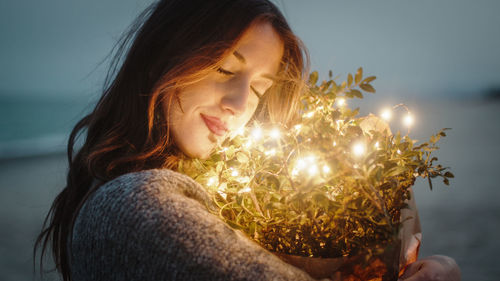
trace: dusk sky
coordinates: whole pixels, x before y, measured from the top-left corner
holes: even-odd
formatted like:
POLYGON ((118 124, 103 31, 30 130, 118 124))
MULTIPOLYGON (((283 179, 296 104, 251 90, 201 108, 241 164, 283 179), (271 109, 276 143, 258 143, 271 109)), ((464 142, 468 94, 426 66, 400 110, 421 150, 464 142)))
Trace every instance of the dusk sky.
MULTIPOLYGON (((347 72, 355 72, 358 66, 363 66, 366 74, 373 74, 379 77, 374 84, 380 94, 399 96, 417 96, 462 97, 477 96, 487 89, 500 87, 500 0, 431 0, 327 1, 276 0, 296 33, 302 38, 310 52, 313 68, 325 74, 330 68, 343 79, 347 72)), ((95 0, 77 1, 55 0, 18 0, 0 2, 0 96, 19 96, 70 97, 95 95, 99 91, 106 67, 106 63, 99 65, 109 52, 115 42, 138 13, 153 1, 141 0, 95 0)))

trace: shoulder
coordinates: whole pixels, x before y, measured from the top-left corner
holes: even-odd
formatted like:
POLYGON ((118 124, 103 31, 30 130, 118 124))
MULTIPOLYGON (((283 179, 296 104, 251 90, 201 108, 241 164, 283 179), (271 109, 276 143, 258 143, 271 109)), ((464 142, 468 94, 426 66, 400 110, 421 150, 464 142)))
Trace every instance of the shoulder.
POLYGON ((186 175, 167 169, 151 169, 122 175, 100 186, 94 193, 89 196, 85 205, 109 205, 114 202, 115 208, 117 204, 123 207, 123 204, 132 205, 144 204, 149 205, 154 205, 175 197, 180 198, 191 199, 208 204, 210 198, 202 186, 186 175))
POLYGON ((210 213, 207 207, 211 206, 209 198, 203 187, 187 176, 170 170, 162 169, 156 169, 137 172, 123 175, 98 187, 85 201, 77 215, 73 227, 73 238, 76 243, 80 240, 95 240, 123 237, 132 232, 145 238, 156 232, 170 233, 177 227, 181 227, 182 218, 189 216, 209 215, 210 213))

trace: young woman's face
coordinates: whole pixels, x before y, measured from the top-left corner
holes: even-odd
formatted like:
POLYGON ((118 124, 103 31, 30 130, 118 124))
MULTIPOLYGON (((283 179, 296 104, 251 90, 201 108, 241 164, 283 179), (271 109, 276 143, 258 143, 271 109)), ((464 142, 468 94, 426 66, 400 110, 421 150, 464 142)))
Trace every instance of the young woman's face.
POLYGON ((202 80, 183 89, 179 94, 180 103, 174 102, 169 112, 170 126, 176 145, 187 155, 191 157, 204 158, 208 157, 217 144, 221 142, 239 128, 245 125, 253 115, 259 103, 259 98, 273 83, 272 77, 278 70, 283 53, 283 43, 273 28, 269 23, 258 23, 251 26, 237 43, 233 53, 223 59, 218 69, 210 73, 202 80))

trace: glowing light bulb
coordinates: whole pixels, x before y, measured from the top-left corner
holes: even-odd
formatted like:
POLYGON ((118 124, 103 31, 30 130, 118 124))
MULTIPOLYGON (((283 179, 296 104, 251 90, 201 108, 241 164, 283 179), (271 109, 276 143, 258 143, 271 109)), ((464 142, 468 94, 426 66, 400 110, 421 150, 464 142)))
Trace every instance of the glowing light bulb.
POLYGON ((374 146, 377 150, 379 147, 379 142, 377 141, 374 145, 374 146))
POLYGON ((298 131, 301 129, 302 125, 300 124, 298 124, 294 126, 295 130, 298 131))
POLYGON ((328 165, 324 165, 322 169, 324 171, 322 172, 326 174, 330 173, 331 170, 329 166, 328 165))
POLYGON ((250 186, 249 188, 248 186, 238 191, 239 194, 243 193, 247 193, 251 191, 250 186))
POLYGON ((336 141, 333 141, 332 145, 335 147, 337 145, 336 141))
POLYGON ((414 120, 413 116, 408 113, 404 118, 403 121, 404 124, 409 127, 410 126, 413 124, 414 120))
POLYGON ((296 168, 296 169, 301 170, 306 166, 306 161, 303 160, 305 159, 299 159, 298 161, 297 159, 296 168))
POLYGON ((342 106, 346 105, 346 100, 343 98, 339 98, 337 101, 337 105, 340 106, 342 106))
POLYGON ((313 165, 309 167, 308 171, 309 175, 311 175, 312 176, 317 174, 318 172, 318 167, 315 165, 313 165))
POLYGON ((233 169, 231 173, 231 176, 236 177, 240 174, 239 173, 238 170, 234 169, 233 169))
POLYGON ((222 198, 223 197, 225 199, 227 199, 227 194, 224 192, 219 190, 218 192, 219 196, 220 194, 222 198))
POLYGON ((252 142, 253 141, 249 140, 248 141, 244 143, 244 147, 248 149, 249 148, 252 146, 252 142))
POLYGON ((243 135, 245 130, 244 131, 244 126, 241 127, 235 131, 235 135, 243 135))
POLYGON ((275 149, 271 149, 267 151, 265 151, 265 155, 271 155, 272 156, 276 154, 276 150, 275 149))
POLYGON ((392 115, 392 111, 389 109, 385 109, 381 112, 381 116, 384 120, 389 121, 391 119, 392 115))
POLYGON ((259 127, 255 127, 252 132, 252 136, 254 140, 257 140, 261 138, 262 136, 262 129, 259 127))
POLYGON ((299 174, 299 170, 295 168, 295 169, 292 170, 291 175, 293 176, 297 176, 299 174))
POLYGON ((216 177, 212 177, 207 180, 207 185, 209 186, 213 186, 217 185, 217 179, 216 177))
POLYGON ((276 139, 280 138, 280 133, 279 129, 275 128, 276 129, 271 130, 270 135, 271 138, 276 139))
POLYGON ((360 156, 364 154, 365 152, 365 148, 364 144, 360 143, 358 143, 354 145, 352 149, 353 153, 357 156, 360 156))
POLYGON ((314 116, 314 111, 311 111, 305 114, 304 115, 305 118, 310 118, 314 116))
POLYGON ((312 164, 315 162, 316 158, 317 157, 310 155, 312 156, 308 156, 305 158, 304 159, 307 163, 312 164))
POLYGON ((251 180, 250 179, 248 176, 242 176, 244 177, 240 177, 236 180, 239 182, 242 183, 247 183, 251 180))

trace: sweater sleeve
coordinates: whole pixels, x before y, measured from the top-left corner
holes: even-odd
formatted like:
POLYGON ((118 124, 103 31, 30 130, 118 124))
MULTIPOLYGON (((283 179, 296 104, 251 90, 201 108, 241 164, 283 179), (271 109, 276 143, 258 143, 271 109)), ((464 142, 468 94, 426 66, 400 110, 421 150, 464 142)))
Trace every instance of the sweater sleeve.
POLYGON ((313 280, 307 273, 284 262, 240 233, 230 228, 221 220, 209 212, 204 204, 208 201, 208 196, 198 184, 188 177, 169 170, 151 170, 124 175, 103 185, 85 202, 75 220, 70 248, 72 280, 78 281, 87 280, 145 280, 313 280))

